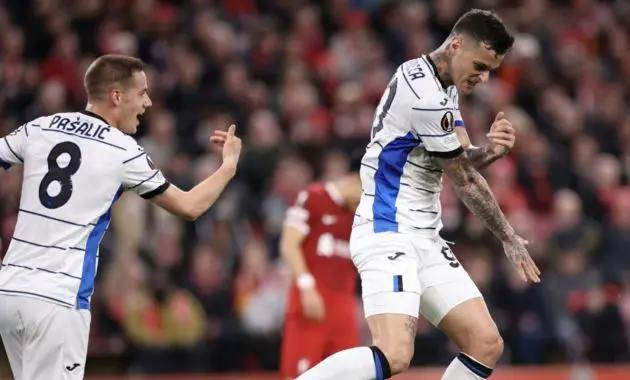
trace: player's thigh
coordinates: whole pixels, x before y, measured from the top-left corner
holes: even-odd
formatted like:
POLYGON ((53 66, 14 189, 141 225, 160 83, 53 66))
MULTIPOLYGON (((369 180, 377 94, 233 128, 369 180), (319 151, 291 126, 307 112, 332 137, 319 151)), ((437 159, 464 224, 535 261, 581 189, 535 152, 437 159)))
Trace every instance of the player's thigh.
POLYGON ((382 233, 351 240, 350 248, 353 260, 361 278, 364 312, 371 330, 373 341, 385 354, 389 360, 393 371, 405 369, 413 355, 419 304, 422 289, 418 274, 422 264, 409 235, 394 233, 382 233))
POLYGON ((65 317, 70 309, 47 302, 30 298, 23 298, 19 313, 24 320, 25 327, 23 333, 23 368, 23 375, 25 379, 41 380, 59 380, 64 379, 63 355, 64 347, 64 334, 68 333, 69 327, 65 317))
POLYGON ((361 279, 362 294, 364 311, 366 318, 380 314, 401 314, 417 317, 420 298, 422 291, 421 285, 418 275, 421 264, 420 259, 408 235, 397 233, 378 233, 356 238, 354 234, 350 241, 350 247, 352 258, 361 279))
POLYGON ((5 351, 15 380, 19 380, 23 379, 22 370, 22 366, 23 362, 22 357, 23 346, 22 341, 22 333, 24 328, 22 320, 19 314, 19 305, 18 301, 20 297, 4 295, 0 295, 0 334, 5 351))
POLYGON ((64 379, 70 380, 77 379, 83 379, 85 370, 91 320, 91 314, 89 310, 85 310, 69 309, 67 319, 68 323, 67 332, 65 336, 63 357, 64 373, 64 379))
POLYGON ((428 252, 425 259, 427 266, 423 268, 420 275, 422 280, 424 290, 420 304, 420 313, 431 323, 446 333, 459 349, 470 354, 492 357, 500 344, 500 337, 497 328, 477 287, 459 262, 455 260, 450 251, 441 250, 439 256, 435 250, 428 252))
POLYGON ((308 321, 296 316, 287 318, 283 329, 281 355, 280 360, 280 370, 282 378, 294 378, 315 365, 325 358, 326 344, 326 327, 320 322, 308 321))

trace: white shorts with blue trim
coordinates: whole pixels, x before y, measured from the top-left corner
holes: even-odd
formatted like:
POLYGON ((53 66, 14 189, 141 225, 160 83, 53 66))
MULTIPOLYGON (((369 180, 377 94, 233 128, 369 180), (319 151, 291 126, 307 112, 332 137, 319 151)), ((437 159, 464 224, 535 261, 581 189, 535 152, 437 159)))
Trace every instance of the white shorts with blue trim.
POLYGON ((482 296, 479 290, 463 267, 457 260, 447 243, 438 236, 430 237, 417 234, 392 232, 374 233, 371 224, 364 224, 353 229, 350 241, 350 248, 352 259, 361 277, 364 311, 366 317, 379 314, 404 314, 416 317, 420 314, 436 326, 451 309, 465 301, 482 296))
POLYGON ((91 319, 90 311, 66 307, 53 303, 30 297, 0 294, 0 333, 14 379, 19 380, 74 380, 83 379, 86 360, 91 319))

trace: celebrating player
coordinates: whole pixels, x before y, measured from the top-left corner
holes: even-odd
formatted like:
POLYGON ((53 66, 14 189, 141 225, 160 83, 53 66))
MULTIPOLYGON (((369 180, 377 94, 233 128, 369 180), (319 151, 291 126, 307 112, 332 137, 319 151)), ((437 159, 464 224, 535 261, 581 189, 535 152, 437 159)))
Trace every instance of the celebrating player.
POLYGON ((291 287, 283 336, 281 359, 281 375, 287 379, 293 379, 329 355, 342 350, 357 346, 359 342, 355 301, 356 281, 356 270, 351 261, 348 244, 355 210, 359 202, 361 194, 361 181, 359 176, 360 158, 352 161, 350 172, 338 180, 326 183, 315 183, 299 193, 293 205, 287 212, 281 239, 281 254, 290 267, 296 280, 291 287))
POLYGON ((368 145, 361 170, 363 193, 355 218, 350 243, 351 257, 361 276, 365 314, 373 337, 373 346, 353 348, 334 354, 298 378, 302 380, 342 379, 349 380, 385 379, 407 370, 413 353, 419 313, 447 334, 461 351, 444 372, 442 380, 475 380, 488 378, 503 349, 502 340, 479 291, 439 234, 442 225, 439 199, 443 173, 450 177, 461 200, 501 240, 505 252, 523 280, 538 282, 540 272, 526 250, 524 241, 507 222, 486 182, 477 170, 500 158, 514 143, 514 132, 509 122, 500 113, 491 128, 489 145, 481 148, 471 146, 458 110, 457 93, 469 94, 477 84, 487 81, 490 71, 497 69, 514 40, 500 19, 492 12, 472 9, 458 20, 450 35, 435 52, 404 63, 398 68, 383 96, 376 113, 371 141, 368 145))
POLYGON ((93 292, 99 254, 99 245, 109 225, 112 205, 124 191, 132 191, 174 214, 188 220, 195 220, 213 204, 235 173, 242 143, 234 134, 234 125, 226 132, 215 132, 211 142, 222 146, 223 164, 216 172, 189 191, 183 191, 168 182, 143 150, 130 135, 135 133, 139 123, 138 119, 151 105, 142 61, 131 56, 105 55, 95 60, 87 70, 84 81, 89 103, 84 111, 63 113, 40 117, 28 122, 0 141, 0 165, 6 169, 14 165, 24 165, 24 177, 17 225, 0 270, 0 331, 14 377, 19 380, 82 379, 84 374, 90 323, 90 300, 93 292))

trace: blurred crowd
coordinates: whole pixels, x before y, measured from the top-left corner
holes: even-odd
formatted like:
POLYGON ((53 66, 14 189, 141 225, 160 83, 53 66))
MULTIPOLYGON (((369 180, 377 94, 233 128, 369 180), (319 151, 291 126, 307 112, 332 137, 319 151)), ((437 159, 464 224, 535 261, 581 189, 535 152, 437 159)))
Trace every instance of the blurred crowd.
MULTIPOLYGON (((531 286, 519 281, 491 234, 458 201, 446 179, 442 196, 446 239, 456 241, 455 252, 483 292, 506 342, 505 363, 544 363, 568 361, 630 361, 630 187, 626 184, 630 171, 630 2, 622 0, 406 0, 213 0, 0 0, 0 137, 35 116, 85 107, 82 76, 89 62, 102 53, 121 53, 140 57, 146 62, 153 107, 143 120, 138 139, 172 183, 187 190, 219 166, 221 153, 207 142, 211 132, 235 122, 245 147, 237 176, 215 206, 194 224, 182 222, 133 195, 124 195, 115 207, 114 218, 102 246, 93 310, 90 362, 112 360, 132 372, 167 372, 275 369, 289 273, 278 257, 277 245, 285 210, 297 192, 312 180, 331 180, 348 171, 347 153, 364 147, 369 138, 374 108, 395 67, 404 61, 431 51, 447 36, 457 17, 472 6, 494 9, 516 31, 516 44, 500 69, 470 97, 461 100, 461 108, 473 144, 484 145, 486 133, 497 112, 504 111, 517 130, 516 149, 484 172, 499 202, 518 232, 528 239, 530 251, 543 270, 543 284, 531 286)), ((5 251, 13 231, 20 194, 21 169, 15 168, 0 175, 0 253, 5 251)), ((442 334, 426 324, 419 327, 415 364, 441 364, 450 362, 454 349, 442 334)))

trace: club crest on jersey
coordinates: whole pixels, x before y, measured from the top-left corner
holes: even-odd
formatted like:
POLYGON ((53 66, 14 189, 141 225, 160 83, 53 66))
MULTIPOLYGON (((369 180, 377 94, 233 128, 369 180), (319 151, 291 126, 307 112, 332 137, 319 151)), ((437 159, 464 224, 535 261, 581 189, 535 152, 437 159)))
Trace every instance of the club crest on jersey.
POLYGON ((442 129, 446 132, 452 132, 454 129, 454 116, 452 112, 451 111, 447 111, 443 116, 440 122, 441 126, 442 129))

